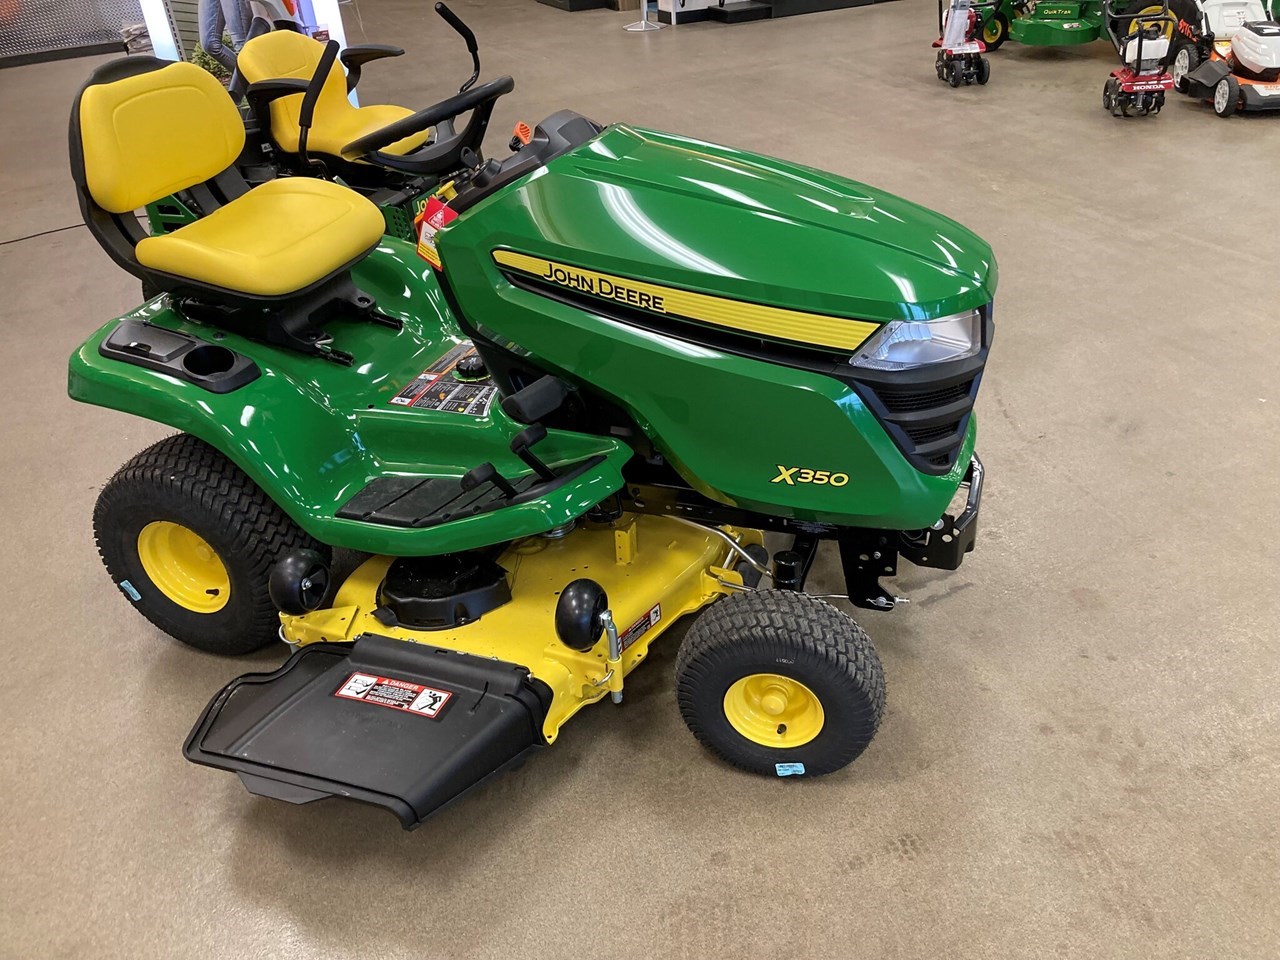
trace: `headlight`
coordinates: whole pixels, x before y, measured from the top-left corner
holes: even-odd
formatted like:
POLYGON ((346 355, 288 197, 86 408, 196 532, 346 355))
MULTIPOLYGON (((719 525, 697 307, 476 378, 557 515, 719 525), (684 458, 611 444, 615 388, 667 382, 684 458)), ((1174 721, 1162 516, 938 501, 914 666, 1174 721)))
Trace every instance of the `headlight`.
POLYGON ((871 337, 848 362, 854 366, 887 371, 907 370, 930 364, 962 359, 975 355, 981 349, 982 327, 980 311, 976 310, 928 321, 892 321, 871 337))

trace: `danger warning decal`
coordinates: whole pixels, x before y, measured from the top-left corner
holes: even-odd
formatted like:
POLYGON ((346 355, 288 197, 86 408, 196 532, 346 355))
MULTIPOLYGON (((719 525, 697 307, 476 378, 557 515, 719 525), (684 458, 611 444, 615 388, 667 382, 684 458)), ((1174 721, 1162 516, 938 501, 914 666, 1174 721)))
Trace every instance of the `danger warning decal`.
POLYGON ((341 698, 361 701, 421 715, 434 719, 438 717, 452 696, 451 692, 401 680, 356 672, 351 674, 333 696, 341 698))
POLYGON ((476 354, 474 346, 467 340, 451 349, 404 387, 388 401, 393 405, 483 417, 487 415, 498 390, 488 377, 478 380, 462 380, 456 373, 459 362, 476 354))
POLYGON ((647 613, 620 634, 620 651, 625 651, 661 619, 661 604, 655 604, 647 613))

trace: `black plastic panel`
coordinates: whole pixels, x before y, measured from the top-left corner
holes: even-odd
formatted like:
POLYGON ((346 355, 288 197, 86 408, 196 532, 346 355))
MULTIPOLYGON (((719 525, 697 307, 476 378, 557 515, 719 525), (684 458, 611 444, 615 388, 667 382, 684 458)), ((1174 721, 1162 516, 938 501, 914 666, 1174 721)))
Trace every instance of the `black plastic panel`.
POLYGON ((529 750, 544 743, 541 731, 551 692, 517 665, 374 635, 365 635, 352 645, 320 644, 305 647, 273 673, 245 675, 233 681, 211 701, 184 745, 184 755, 194 762, 237 773, 251 792, 297 804, 336 795, 389 808, 409 830, 484 780, 522 758, 529 750))
POLYGON ((225 347, 139 321, 123 320, 101 344, 99 350, 102 356, 167 374, 217 394, 229 393, 257 379, 262 373, 254 361, 225 347))

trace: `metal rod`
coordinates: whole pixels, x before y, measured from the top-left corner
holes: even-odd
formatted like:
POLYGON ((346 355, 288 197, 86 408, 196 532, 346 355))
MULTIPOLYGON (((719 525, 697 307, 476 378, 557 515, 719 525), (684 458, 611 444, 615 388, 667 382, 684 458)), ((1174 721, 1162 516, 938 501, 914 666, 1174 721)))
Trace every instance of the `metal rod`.
POLYGON ((669 518, 697 527, 702 530, 716 535, 723 539, 733 552, 737 554, 752 567, 771 580, 774 580, 772 571, 757 561, 728 534, 718 528, 709 526, 683 518, 673 516, 669 518))
MULTIPOLYGON (((621 649, 619 633, 610 611, 605 611, 601 617, 608 640, 608 664, 610 668, 610 677, 617 671, 617 676, 621 679, 621 649)), ((612 689, 611 698, 615 704, 621 704, 623 697, 621 689, 612 689)))

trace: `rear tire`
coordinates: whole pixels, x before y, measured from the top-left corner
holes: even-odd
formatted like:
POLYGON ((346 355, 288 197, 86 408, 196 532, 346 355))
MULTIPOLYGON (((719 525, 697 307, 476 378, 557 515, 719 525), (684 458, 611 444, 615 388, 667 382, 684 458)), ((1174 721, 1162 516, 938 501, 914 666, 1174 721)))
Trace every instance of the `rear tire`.
POLYGON ((986 85, 990 76, 990 63, 986 59, 979 57, 977 63, 976 80, 979 85, 986 85))
POLYGON ((1186 77, 1200 65, 1201 61, 1199 50, 1194 44, 1186 43, 1180 45, 1175 54, 1171 69, 1175 91, 1186 95, 1189 91, 1189 82, 1186 77))
POLYGON ((193 436, 179 433, 154 444, 124 464, 104 487, 95 506, 93 521, 98 550, 109 574, 141 614, 166 633, 185 644, 210 653, 230 655, 249 653, 276 640, 280 620, 267 588, 274 563, 292 551, 307 549, 328 560, 332 551, 301 530, 255 483, 221 453, 193 436))
POLYGON ((947 79, 951 87, 958 88, 963 80, 963 76, 960 62, 957 60, 953 60, 949 63, 947 79))
POLYGON ((884 711, 885 689, 883 670, 869 638, 852 619, 825 602, 798 592, 772 590, 731 595, 701 614, 681 644, 676 664, 677 696, 683 720, 700 743, 731 764, 753 772, 771 775, 819 776, 839 770, 858 757, 873 739, 884 711))
POLYGON ((1239 81, 1233 76, 1225 76, 1214 86, 1213 107, 1218 116, 1225 118, 1232 116, 1237 110, 1240 96, 1239 81))

